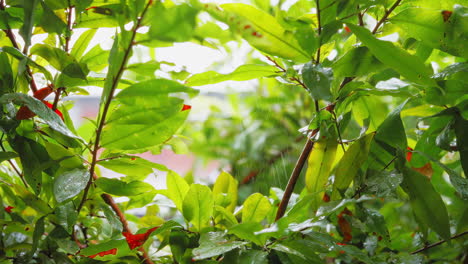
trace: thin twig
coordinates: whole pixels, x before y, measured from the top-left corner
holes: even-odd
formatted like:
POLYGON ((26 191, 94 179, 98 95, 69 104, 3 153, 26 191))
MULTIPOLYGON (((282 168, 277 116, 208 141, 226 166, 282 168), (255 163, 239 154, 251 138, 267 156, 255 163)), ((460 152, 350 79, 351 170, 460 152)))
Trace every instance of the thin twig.
POLYGON ((318 30, 318 46, 316 58, 316 64, 318 65, 320 62, 321 44, 321 34, 322 30, 321 23, 321 15, 320 4, 320 0, 316 0, 317 17, 318 27, 317 32, 318 30))
POLYGON ((90 164, 90 178, 84 192, 82 200, 79 205, 77 211, 79 212, 83 206, 93 179, 92 175, 94 175, 95 170, 98 160, 97 158, 100 147, 101 134, 103 130, 106 120, 107 115, 117 86, 120 79, 125 69, 125 66, 130 56, 136 34, 147 11, 149 7, 152 3, 152 0, 150 0, 143 11, 141 15, 138 19, 132 31, 132 35, 129 42, 127 49, 125 51, 123 59, 119 69, 114 79, 108 96, 103 108, 103 110, 98 126, 97 125, 95 140, 92 151, 92 160, 90 164))
MULTIPOLYGON (((13 162, 9 158, 8 162, 14 170, 18 175, 26 187, 28 187, 28 185, 24 178, 22 174, 13 162)), ((3 138, 5 134, 2 134, 1 138, 0 139, 0 146, 3 152, 6 152, 6 150, 3 145, 3 138)))
MULTIPOLYGON (((425 246, 422 248, 412 252, 410 254, 414 255, 415 254, 422 252, 426 250, 437 246, 442 244, 446 242, 448 240, 442 240, 435 243, 425 246)), ((453 236, 449 239, 455 239, 468 234, 468 231, 466 231, 461 233, 460 233, 453 236)))
POLYGON ((363 27, 364 25, 363 17, 363 13, 360 12, 360 7, 361 6, 357 5, 358 12, 358 16, 359 26, 363 27))
POLYGON ((388 17, 395 8, 399 5, 402 0, 397 0, 385 13, 383 17, 379 20, 372 31, 372 34, 375 34, 381 25, 386 21, 388 17))
MULTIPOLYGON (((289 180, 281 201, 278 206, 278 210, 275 219, 276 222, 283 217, 286 211, 289 201, 294 189, 303 167, 313 147, 314 142, 308 137, 305 145, 295 166, 289 180)), ((314 135, 318 132, 318 128, 311 133, 314 135)))
POLYGON ((65 38, 65 47, 64 49, 66 53, 69 53, 69 51, 70 37, 72 33, 73 27, 72 19, 73 7, 70 2, 70 0, 68 0, 67 17, 67 30, 65 38))

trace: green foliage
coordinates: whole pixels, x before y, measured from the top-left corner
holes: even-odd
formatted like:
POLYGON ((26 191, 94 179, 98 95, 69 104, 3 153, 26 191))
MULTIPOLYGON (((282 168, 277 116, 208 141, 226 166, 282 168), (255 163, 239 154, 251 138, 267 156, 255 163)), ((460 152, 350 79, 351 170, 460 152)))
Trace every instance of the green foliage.
POLYGON ((0 2, 0 206, 0 263, 353 263, 463 263, 467 261, 468 195, 468 122, 467 67, 468 9, 466 1, 343 1, 321 0, 276 1, 254 0, 220 5, 192 0, 165 1, 73 0, 4 0, 0 2), (196 164, 216 159, 224 169, 211 185, 173 171, 163 165, 145 159, 140 153, 159 153, 169 147, 176 151, 187 147, 196 157, 196 164), (154 56, 175 45, 203 45, 228 55, 208 70, 194 74, 184 67, 154 56), (90 85, 101 91, 98 116, 79 128, 70 117, 74 95, 86 95, 90 85), (190 87, 250 80, 256 80, 249 91, 238 92, 233 82, 215 97, 190 87), (191 108, 187 102, 195 96, 208 115, 202 121, 188 118, 191 108), (246 52, 241 65, 226 71, 239 46, 246 52), (100 44, 104 27, 114 33, 110 50, 100 44), (165 175, 165 187, 147 183, 148 175, 165 175), (301 146, 308 139, 314 143, 300 154, 301 146), (118 177, 107 177, 102 168, 116 172, 118 177), (286 204, 284 213, 277 209, 286 204))

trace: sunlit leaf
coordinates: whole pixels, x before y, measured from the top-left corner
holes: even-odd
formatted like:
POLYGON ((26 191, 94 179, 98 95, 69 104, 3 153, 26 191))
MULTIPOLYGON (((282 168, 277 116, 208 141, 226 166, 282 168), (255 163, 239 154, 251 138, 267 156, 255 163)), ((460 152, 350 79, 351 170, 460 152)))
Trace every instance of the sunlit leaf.
POLYGON ((89 180, 89 172, 85 169, 72 169, 74 170, 67 171, 61 174, 55 179, 54 186, 54 195, 56 200, 60 203, 76 196, 85 188, 89 180))
POLYGON ((206 225, 210 219, 212 215, 214 203, 213 199, 213 195, 211 191, 207 186, 196 184, 192 184, 185 197, 183 201, 183 214, 185 219, 192 223, 197 230, 199 230, 206 225))
POLYGON ((242 223, 251 222, 261 222, 267 215, 271 209, 271 205, 269 201, 266 197, 259 193, 254 193, 248 197, 245 201, 243 205, 242 214, 242 223))

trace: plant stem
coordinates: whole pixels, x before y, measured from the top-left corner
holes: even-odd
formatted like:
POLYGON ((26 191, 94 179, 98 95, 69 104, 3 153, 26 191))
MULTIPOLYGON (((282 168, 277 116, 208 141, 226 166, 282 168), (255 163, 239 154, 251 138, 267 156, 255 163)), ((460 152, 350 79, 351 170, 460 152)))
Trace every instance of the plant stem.
POLYGON ((66 53, 69 53, 69 51, 70 37, 73 29, 72 16, 73 11, 73 7, 70 2, 70 0, 68 0, 67 17, 67 30, 65 38, 65 45, 64 49, 66 53))
POLYGON ((379 28, 386 20, 393 10, 399 5, 402 0, 397 0, 385 13, 383 17, 379 20, 372 31, 372 34, 375 34, 379 28))
MULTIPOLYGON (((314 142, 307 136, 307 141, 294 168, 289 180, 281 201, 278 207, 278 210, 275 219, 276 222, 283 217, 286 211, 286 209, 295 186, 300 175, 302 169, 313 147, 314 142)), ((311 133, 314 135, 318 132, 318 128, 311 133)))
POLYGON ((101 136, 105 123, 106 119, 116 88, 121 77, 125 69, 125 66, 130 56, 131 51, 134 44, 134 41, 137 31, 141 25, 141 23, 149 7, 152 3, 152 0, 149 0, 147 4, 142 12, 141 16, 137 20, 137 22, 132 30, 132 35, 129 41, 128 46, 125 51, 121 64, 113 81, 110 90, 109 94, 103 108, 102 114, 99 119, 99 123, 96 130, 96 134, 92 150, 92 160, 90 164, 90 177, 87 185, 84 191, 83 197, 77 209, 78 213, 79 213, 83 206, 86 200, 88 192, 93 180, 93 176, 95 173, 95 168, 97 164, 98 158, 98 152, 100 148, 100 144, 101 136))
POLYGON ((317 17, 318 27, 317 32, 318 30, 318 46, 316 58, 316 64, 318 65, 320 62, 321 44, 321 34, 322 30, 321 23, 321 18, 320 11, 321 13, 320 6, 320 0, 316 0, 317 17))
MULTIPOLYGON (((422 248, 412 252, 410 254, 414 255, 415 254, 422 252, 426 250, 437 246, 442 244, 446 242, 448 240, 442 240, 437 242, 426 246, 422 248)), ((460 233, 453 236, 449 239, 455 239, 468 234, 468 231, 466 231, 461 233, 460 233)))
MULTIPOLYGON (((14 170, 18 175, 22 181, 25 186, 28 187, 28 185, 24 178, 22 174, 12 161, 9 158, 8 162, 14 170)), ((3 152, 6 152, 6 150, 3 145, 3 138, 5 134, 2 134, 1 138, 0 139, 0 146, 3 152)))

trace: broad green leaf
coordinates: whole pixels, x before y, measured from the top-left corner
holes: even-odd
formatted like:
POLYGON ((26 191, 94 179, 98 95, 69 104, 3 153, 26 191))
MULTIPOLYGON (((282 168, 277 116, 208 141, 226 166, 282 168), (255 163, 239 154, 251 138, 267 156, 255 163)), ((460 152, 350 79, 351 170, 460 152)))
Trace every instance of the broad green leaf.
POLYGON ((432 229, 443 238, 447 240, 450 238, 450 230, 449 219, 446 207, 440 195, 435 190, 429 179, 423 175, 407 167, 403 167, 403 181, 401 186, 409 196, 411 205, 416 217, 419 222, 423 223, 432 229))
POLYGON ((173 201, 176 207, 179 211, 183 212, 183 202, 186 195, 190 188, 189 184, 180 176, 176 173, 172 171, 169 171, 166 177, 166 190, 164 190, 158 191, 162 194, 166 196, 173 201))
POLYGON ((201 235, 199 243, 201 245, 193 250, 194 260, 199 260, 213 257, 218 256, 247 244, 250 242, 244 241, 232 241, 227 239, 225 232, 209 232, 201 235))
POLYGON ((36 251, 38 248, 40 241, 45 230, 45 216, 43 216, 37 220, 34 227, 34 230, 32 238, 33 238, 32 246, 30 251, 28 254, 28 259, 31 259, 36 252, 36 251))
POLYGON ((69 76, 73 78, 78 78, 86 80, 87 70, 75 60, 75 58, 71 56, 64 51, 58 48, 53 47, 46 44, 35 44, 31 49, 31 54, 37 55, 45 59, 51 65, 56 69, 69 76))
POLYGON ((386 65, 391 67, 397 71, 403 76, 409 80, 420 85, 432 87, 433 86, 437 86, 434 80, 429 77, 431 74, 430 70, 427 68, 419 57, 410 54, 404 50, 387 41, 383 41, 376 38, 372 35, 370 31, 362 27, 357 26, 353 24, 347 23, 346 24, 365 46, 367 46, 377 59, 386 65))
POLYGON ((400 115, 401 110, 403 109, 407 102, 406 101, 400 105, 391 112, 377 130, 375 137, 377 141, 383 142, 394 148, 398 148, 401 150, 405 150, 407 146, 407 142, 405 130, 400 115))
POLYGON ((161 171, 168 171, 167 167, 163 165, 152 162, 137 156, 121 155, 115 154, 115 157, 109 156, 108 158, 101 156, 101 160, 97 164, 106 168, 125 175, 140 177, 143 179, 149 174, 153 173, 153 168, 157 169, 161 171))
POLYGON ((220 225, 228 227, 238 224, 238 221, 232 212, 227 210, 227 209, 218 205, 214 205, 214 214, 215 218, 214 220, 217 225, 220 225))
POLYGON ((105 192, 113 195, 120 196, 132 196, 139 195, 143 193, 154 192, 155 190, 153 186, 147 183, 141 181, 137 181, 125 182, 121 180, 117 179, 113 179, 101 177, 96 180, 95 184, 105 192))
POLYGON ((206 186, 198 184, 192 184, 185 197, 183 201, 183 215, 186 220, 190 222, 194 225, 195 229, 200 231, 203 227, 207 225, 212 215, 213 209, 214 204, 213 197, 211 190, 206 186))
POLYGON ((37 0, 31 0, 29 1, 24 1, 23 9, 24 13, 23 20, 23 24, 19 31, 19 33, 23 38, 26 47, 29 47, 31 44, 32 31, 34 24, 35 17, 38 10, 37 5, 39 1, 37 0))
POLYGON ((58 132, 62 133, 62 134, 71 138, 82 139, 72 133, 66 126, 57 114, 40 101, 36 99, 25 94, 17 93, 11 94, 6 94, 0 97, 0 103, 4 104, 9 103, 13 103, 21 105, 26 105, 29 109, 40 117, 47 124, 52 128, 58 132))
POLYGON ((113 112, 107 121, 102 136, 102 145, 108 149, 127 150, 142 150, 143 153, 146 149, 162 144, 167 141, 185 121, 189 111, 181 111, 183 100, 170 96, 170 94, 182 92, 191 95, 195 95, 197 91, 173 81, 162 79, 156 79, 135 84, 128 87, 118 94, 115 98, 120 104, 113 112))
POLYGON ((209 71, 198 74, 193 75, 184 82, 188 85, 195 86, 217 83, 230 80, 237 81, 242 81, 265 77, 270 77, 279 76, 280 73, 276 67, 268 65, 261 65, 247 64, 239 67, 231 73, 225 74, 218 73, 214 71, 209 71))
POLYGON ((135 72, 136 74, 145 76, 154 77, 155 72, 160 69, 160 67, 161 63, 157 61, 151 60, 153 61, 149 61, 142 63, 135 63, 127 66, 126 68, 131 71, 135 72))
POLYGON ((330 90, 331 84, 333 77, 333 73, 331 68, 324 68, 319 65, 315 65, 310 62, 305 64, 302 70, 302 77, 307 88, 309 92, 315 100, 323 100, 332 101, 332 95, 330 90))
POLYGON ((75 225, 77 218, 77 214, 75 206, 72 201, 68 202, 60 205, 55 208, 55 214, 57 218, 58 224, 59 224, 70 234, 72 233, 74 225, 75 225))
POLYGON ((19 156, 18 153, 6 151, 7 152, 0 152, 0 162, 1 162, 15 158, 19 156))
POLYGON ((371 143, 375 133, 371 133, 362 137, 356 141, 349 147, 340 161, 337 166, 335 173, 335 178, 333 186, 333 190, 332 199, 339 197, 339 193, 344 193, 344 192, 357 175, 360 169, 367 159, 371 143))
POLYGON ((122 223, 119 218, 113 210, 107 205, 104 205, 100 208, 102 208, 104 215, 110 226, 112 230, 111 237, 113 237, 121 234, 123 229, 123 227, 122 223))
POLYGON ((457 6, 453 11, 446 10, 452 12, 450 16, 446 21, 446 19, 440 10, 423 8, 407 8, 390 19, 391 23, 396 25, 401 28, 401 33, 405 35, 410 36, 419 40, 429 47, 436 48, 456 56, 460 56, 466 58, 468 57, 468 49, 461 42, 467 41, 468 33, 466 26, 468 22, 466 17, 467 11, 466 7, 457 6))
POLYGON ((41 5, 43 10, 42 16, 39 24, 44 30, 45 31, 49 33, 53 33, 62 34, 67 28, 67 24, 54 13, 46 3, 41 1, 41 5))
POLYGON ((242 239, 255 243, 256 245, 263 246, 269 236, 269 234, 257 234, 257 232, 262 230, 264 228, 263 227, 260 223, 256 222, 247 222, 245 223, 241 223, 237 225, 233 226, 228 229, 228 233, 236 236, 242 239))
POLYGON ((95 29, 89 29, 81 34, 79 38, 78 38, 70 52, 70 55, 77 59, 83 58, 82 57, 90 42, 93 38, 97 30, 95 29))
POLYGON ((44 147, 38 143, 28 138, 17 135, 14 139, 9 142, 12 147, 18 154, 20 158, 21 163, 23 170, 23 175, 25 180, 30 186, 36 194, 40 193, 42 189, 42 171, 44 170, 42 167, 43 164, 50 161, 50 158, 47 153, 44 147))
POLYGON ((24 187, 21 185, 13 184, 9 186, 8 187, 8 188, 12 188, 17 196, 27 205, 34 209, 35 210, 39 213, 43 215, 47 215, 47 214, 51 213, 51 209, 45 201, 44 201, 24 187))
POLYGON ((357 47, 350 50, 334 63, 332 66, 335 77, 345 77, 366 76, 381 69, 385 66, 371 53, 367 47, 357 47))
POLYGON ((76 168, 83 167, 83 161, 74 153, 71 150, 67 149, 60 145, 48 142, 45 142, 45 147, 51 158, 55 160, 61 160, 60 165, 65 168, 71 169, 76 168))
POLYGON ((213 187, 213 196, 215 200, 215 204, 227 208, 225 209, 233 213, 237 204, 238 188, 238 181, 232 177, 228 172, 222 171, 217 178, 215 183, 213 187))
POLYGON ((40 65, 35 62, 30 58, 17 49, 13 47, 6 46, 0 48, 0 52, 5 52, 11 55, 15 58, 20 61, 26 61, 26 64, 36 69, 40 72, 44 74, 47 80, 51 81, 54 79, 53 78, 50 72, 46 69, 40 65))
POLYGON ((148 12, 149 14, 148 19, 150 19, 150 28, 148 34, 153 38, 164 41, 173 42, 181 42, 190 40, 194 32, 198 10, 187 4, 174 5, 165 9, 164 5, 160 2, 156 2, 148 12))
POLYGON ((123 12, 122 7, 124 5, 116 4, 111 4, 107 5, 96 6, 96 7, 81 13, 76 22, 75 28, 98 28, 119 27, 119 21, 117 17, 119 13, 123 12))
POLYGON ((76 196, 83 190, 84 190, 89 180, 90 180, 89 173, 86 169, 72 169, 74 170, 67 171, 61 174, 55 178, 53 192, 54 190, 54 195, 57 202, 61 203, 67 200, 76 196))
POLYGON ((309 155, 308 162, 308 166, 305 177, 306 185, 308 192, 315 196, 315 198, 312 202, 312 206, 313 210, 316 210, 321 202, 326 186, 335 159, 337 146, 338 146, 337 139, 331 136, 331 137, 325 139, 321 139, 315 142, 312 150, 309 155))
POLYGON ((323 263, 323 260, 320 259, 315 252, 318 251, 323 251, 323 248, 316 242, 304 239, 290 239, 273 245, 272 249, 282 252, 286 253, 290 257, 299 261, 303 263, 308 263, 312 264, 317 263, 323 263))
POLYGON ((97 255, 95 258, 97 260, 108 260, 106 261, 114 260, 121 256, 125 256, 130 254, 130 249, 126 240, 122 239, 120 240, 111 240, 106 242, 102 242, 94 245, 91 245, 86 248, 80 250, 80 255, 87 256, 93 256, 101 252, 104 252, 109 250, 116 249, 116 254, 110 254, 102 257, 97 255))
POLYGON ((456 138, 456 142, 457 148, 460 154, 460 159, 462 167, 464 171, 465 175, 468 175, 468 120, 464 119, 461 115, 457 114, 455 117, 455 125, 454 123, 456 138))
MULTIPOLYGON (((92 71, 99 72, 108 66, 108 60, 110 52, 109 50, 103 50, 99 44, 91 48, 87 53, 82 56, 79 62, 85 64, 91 72, 92 71)), ((101 84, 97 86, 104 86, 101 84)), ((88 82, 90 78, 88 76, 88 82)))
POLYGON ((229 25, 232 31, 239 34, 256 49, 271 55, 303 62, 310 60, 311 55, 302 49, 298 42, 291 33, 286 31, 277 21, 273 16, 250 5, 238 3, 232 4, 225 4, 218 6, 211 4, 202 4, 197 1, 191 1, 196 3, 195 5, 207 12, 215 18, 229 25))
POLYGON ((242 212, 242 223, 253 222, 259 223, 267 216, 270 211, 272 207, 267 197, 266 197, 259 193, 254 193, 248 197, 245 201, 243 205, 242 212))

